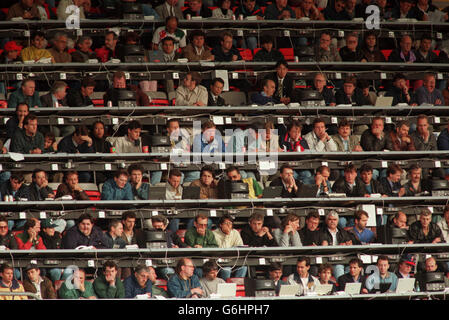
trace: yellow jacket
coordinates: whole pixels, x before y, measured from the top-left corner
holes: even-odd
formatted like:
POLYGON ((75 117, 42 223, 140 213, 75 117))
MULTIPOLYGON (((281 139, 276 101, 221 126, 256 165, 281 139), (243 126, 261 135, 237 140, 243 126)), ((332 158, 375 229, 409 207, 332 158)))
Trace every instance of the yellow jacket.
POLYGON ((18 281, 14 279, 13 279, 11 287, 7 287, 4 285, 2 281, 0 281, 0 300, 26 300, 29 298, 26 296, 9 296, 1 295, 2 292, 25 292, 23 285, 18 281))
POLYGON ((41 59, 42 58, 51 58, 53 57, 49 51, 45 49, 39 49, 33 46, 32 46, 24 49, 23 49, 21 53, 22 61, 26 61, 30 60, 37 61, 41 59))

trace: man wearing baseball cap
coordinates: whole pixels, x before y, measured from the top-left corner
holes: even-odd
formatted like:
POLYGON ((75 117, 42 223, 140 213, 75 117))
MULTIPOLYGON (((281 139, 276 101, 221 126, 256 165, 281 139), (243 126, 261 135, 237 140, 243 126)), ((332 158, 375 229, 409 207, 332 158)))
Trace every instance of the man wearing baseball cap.
POLYGON ((50 279, 40 274, 40 270, 36 264, 29 264, 25 270, 27 277, 24 279, 23 284, 25 291, 28 292, 34 293, 38 295, 43 299, 56 299, 56 292, 50 279))
POLYGON ((399 264, 398 269, 396 272, 398 279, 401 278, 411 278, 414 276, 411 274, 412 268, 416 266, 416 259, 415 255, 411 254, 406 254, 401 257, 399 264))
POLYGON ((9 41, 5 44, 4 48, 4 52, 2 54, 0 61, 4 64, 12 63, 17 61, 20 62, 19 56, 22 49, 22 47, 18 45, 15 41, 9 41))

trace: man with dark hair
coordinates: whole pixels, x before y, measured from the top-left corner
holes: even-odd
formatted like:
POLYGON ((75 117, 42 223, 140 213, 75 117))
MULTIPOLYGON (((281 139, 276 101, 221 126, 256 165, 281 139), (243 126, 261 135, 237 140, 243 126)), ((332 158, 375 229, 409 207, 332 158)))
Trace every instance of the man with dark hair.
POLYGON ((181 298, 200 298, 204 293, 199 280, 198 276, 194 274, 195 267, 191 259, 187 258, 181 258, 178 262, 176 268, 175 267, 176 274, 172 276, 169 280, 167 284, 168 293, 170 297, 181 298))
POLYGON ((394 19, 398 19, 402 18, 411 19, 423 20, 423 18, 425 14, 420 10, 413 10, 414 5, 414 1, 412 0, 399 0, 399 4, 392 8, 391 13, 391 18, 394 19))
POLYGON ((371 105, 371 102, 368 97, 363 94, 361 89, 357 87, 357 80, 355 76, 350 76, 345 79, 343 84, 343 88, 338 90, 335 95, 336 103, 337 105, 341 104, 350 105, 356 106, 371 105))
POLYGON ((305 256, 299 256, 296 265, 296 272, 292 273, 287 279, 288 284, 299 284, 299 290, 298 295, 304 295, 309 292, 313 292, 315 287, 319 282, 318 278, 314 277, 309 273, 310 267, 310 259, 305 256))
POLYGON ((90 97, 93 94, 96 83, 94 79, 90 77, 85 77, 81 82, 81 87, 79 90, 74 88, 69 90, 67 96, 67 100, 68 106, 73 107, 89 107, 94 105, 90 97))
POLYGON ((215 78, 211 80, 210 90, 208 93, 208 101, 207 105, 210 106, 225 106, 226 104, 225 100, 219 95, 222 93, 224 87, 224 83, 223 79, 219 78, 215 78))
POLYGON ((152 216, 151 219, 151 223, 154 230, 160 231, 165 233, 165 237, 167 241, 167 247, 170 248, 187 248, 188 246, 187 244, 183 242, 181 238, 175 233, 170 230, 167 230, 168 222, 166 217, 161 215, 156 215, 158 216, 152 216))
POLYGON ((132 188, 132 192, 135 200, 146 200, 148 199, 149 191, 149 184, 145 182, 143 182, 143 178, 144 168, 139 164, 133 164, 128 167, 128 171, 130 179, 130 183, 132 188))
POLYGON ((348 164, 344 170, 344 175, 338 178, 334 183, 332 187, 333 192, 338 193, 345 193, 349 197, 366 197, 367 195, 365 188, 363 184, 363 181, 357 178, 357 171, 356 167, 352 164, 348 164))
POLYGON ((137 106, 150 106, 150 101, 148 95, 141 90, 140 87, 135 85, 126 83, 126 77, 124 71, 116 71, 113 75, 113 79, 112 88, 109 88, 105 93, 103 97, 104 103, 106 106, 110 101, 112 104, 112 106, 118 106, 119 96, 120 91, 131 91, 135 92, 136 102, 135 100, 137 106))
POLYGON ((12 172, 10 178, 2 184, 0 186, 0 194, 3 199, 5 195, 13 196, 15 201, 19 201, 21 199, 29 199, 30 195, 29 187, 24 184, 24 175, 20 172, 12 172))
POLYGON ((37 20, 41 19, 41 16, 38 7, 37 9, 37 4, 32 0, 21 0, 17 1, 13 1, 17 3, 8 8, 8 13, 6 19, 7 20, 12 20, 12 18, 17 18, 21 17, 22 19, 31 20, 37 20))
POLYGON ((100 48, 95 49, 95 52, 100 62, 104 63, 112 59, 119 59, 123 56, 123 52, 124 48, 123 45, 118 43, 119 39, 118 35, 113 31, 108 31, 105 35, 104 41, 104 45, 100 48))
POLYGON ((269 279, 273 281, 276 289, 275 291, 277 296, 279 293, 281 285, 288 285, 288 282, 286 282, 282 280, 283 268, 280 262, 274 262, 272 263, 271 263, 268 269, 269 277, 269 279))
POLYGON ((94 152, 103 153, 111 153, 112 144, 110 142, 106 140, 105 135, 105 125, 101 120, 97 120, 92 124, 90 137, 92 140, 92 146, 94 150, 94 152))
POLYGON ((6 123, 6 130, 7 136, 6 135, 7 140, 8 138, 12 139, 16 130, 18 129, 22 129, 24 124, 24 119, 29 113, 29 108, 28 104, 24 102, 21 102, 16 105, 16 109, 14 114, 6 123))
POLYGON ((30 41, 31 39, 31 46, 25 48, 21 51, 21 55, 22 61, 29 61, 38 62, 42 59, 50 59, 53 64, 55 62, 54 58, 49 51, 45 49, 46 42, 44 33, 40 31, 35 31, 31 36, 30 41))
POLYGON ((56 293, 52 283, 50 279, 46 277, 41 275, 40 269, 38 268, 36 264, 29 264, 25 269, 27 277, 23 281, 23 285, 25 292, 30 292, 38 295, 42 299, 56 299, 56 293))
POLYGON ((127 133, 125 136, 119 137, 114 141, 113 146, 115 148, 117 153, 142 153, 142 142, 141 136, 142 126, 140 122, 136 120, 133 120, 128 123, 127 129, 127 133))
POLYGON ((271 181, 270 186, 283 186, 282 192, 281 194, 282 198, 295 198, 300 197, 301 189, 303 187, 304 183, 294 178, 294 171, 292 167, 287 164, 283 164, 280 169, 280 176, 271 181))
POLYGON ((344 291, 347 283, 361 283, 362 285, 359 293, 368 293, 368 291, 365 287, 366 276, 362 275, 363 267, 363 261, 358 258, 354 258, 349 261, 349 272, 342 275, 337 279, 339 288, 340 291, 344 291))
POLYGON ((351 20, 351 18, 345 9, 345 0, 335 0, 332 6, 332 3, 329 3, 328 5, 322 12, 326 21, 340 21, 351 20))
POLYGON ((65 173, 64 182, 58 186, 55 198, 59 198, 66 195, 70 195, 73 200, 89 200, 89 197, 80 186, 79 183, 78 172, 74 171, 69 171, 65 173))
POLYGON ((137 244, 139 248, 146 248, 145 236, 143 232, 140 228, 135 227, 136 220, 136 216, 135 212, 129 211, 125 211, 122 215, 121 219, 123 227, 122 239, 126 241, 126 245, 132 245, 137 244))
POLYGON ((428 73, 424 75, 423 85, 415 90, 417 103, 419 105, 425 104, 429 104, 439 106, 443 106, 444 98, 441 91, 436 88, 436 76, 432 73, 428 73))
POLYGON ((316 45, 315 50, 316 62, 341 62, 341 58, 337 49, 331 42, 331 35, 329 31, 323 31, 320 36, 317 46, 316 45))
POLYGON ((369 216, 367 212, 363 210, 357 210, 354 214, 354 219, 355 223, 353 228, 348 231, 353 234, 355 236, 355 240, 359 240, 357 241, 360 242, 355 244, 368 244, 374 242, 375 238, 375 235, 367 226, 369 216))
POLYGON ((101 200, 133 200, 134 198, 131 185, 128 181, 129 173, 123 169, 119 169, 115 174, 113 178, 106 181, 103 185, 101 193, 101 200))
POLYGON ((202 269, 203 277, 199 280, 204 293, 204 298, 210 298, 211 294, 217 294, 217 288, 219 283, 226 283, 223 279, 218 277, 218 266, 216 262, 212 260, 208 260, 203 264, 202 269))
POLYGON ((182 198, 183 188, 180 184, 182 176, 182 173, 177 169, 171 169, 169 173, 167 181, 166 190, 166 200, 181 200, 182 198))
POLYGON ((212 11, 205 4, 204 5, 202 0, 193 0, 188 2, 188 7, 187 9, 183 11, 184 18, 188 19, 187 18, 188 14, 192 17, 197 17, 208 18, 212 17, 212 11))
POLYGON ((63 238, 63 249, 74 249, 80 246, 92 246, 97 249, 104 249, 108 248, 108 240, 105 235, 100 228, 94 225, 94 220, 90 214, 82 214, 78 219, 78 223, 67 231, 63 238))
POLYGON ((48 198, 55 198, 55 194, 53 193, 53 189, 48 186, 48 176, 46 172, 42 169, 36 168, 32 174, 32 182, 29 187, 29 201, 42 201, 48 198))
POLYGON ((439 61, 438 57, 435 52, 434 53, 431 49, 432 43, 432 37, 428 34, 424 33, 421 38, 419 47, 415 50, 414 51, 416 58, 416 62, 423 63, 438 63, 439 61))
POLYGON ((93 283, 93 287, 98 298, 110 299, 125 298, 125 289, 123 283, 118 275, 118 267, 116 263, 111 260, 107 260, 103 265, 103 273, 96 278, 93 283))
POLYGON ((215 124, 212 120, 208 120, 202 124, 202 130, 201 134, 194 135, 192 147, 193 152, 210 153, 224 153, 226 149, 223 139, 220 132, 216 128, 215 124))
POLYGON ((114 219, 109 222, 108 230, 105 234, 105 235, 108 240, 108 242, 107 247, 113 249, 121 249, 125 248, 126 244, 126 243, 121 237, 123 233, 123 226, 119 219, 114 219))
POLYGON ((93 144, 92 140, 89 136, 89 131, 85 125, 80 125, 82 126, 77 127, 74 133, 70 135, 66 136, 59 142, 58 147, 58 152, 71 153, 94 153, 95 151, 92 145, 93 144))
POLYGON ((218 180, 215 179, 214 170, 211 166, 205 165, 201 170, 200 175, 200 179, 193 181, 190 186, 200 187, 200 199, 218 199, 218 192, 217 188, 218 184, 218 180))
POLYGON ((278 20, 291 19, 295 19, 296 17, 294 10, 287 4, 288 0, 275 0, 272 4, 267 7, 265 11, 265 19, 268 20, 278 20))
POLYGON ((351 135, 351 128, 350 123, 345 119, 341 119, 338 124, 338 133, 331 136, 332 139, 335 143, 337 147, 337 151, 342 152, 363 151, 360 145, 360 137, 356 135, 351 135))
POLYGON ((275 66, 276 72, 268 74, 264 79, 272 79, 275 83, 275 90, 274 97, 282 103, 286 104, 286 105, 290 103, 292 95, 294 88, 294 81, 292 77, 288 73, 288 65, 287 61, 283 60, 278 60, 275 66))
POLYGON ((366 288, 370 293, 374 293, 378 291, 383 291, 381 284, 390 284, 389 288, 385 291, 390 292, 395 292, 396 290, 398 280, 397 275, 387 270, 390 268, 388 256, 382 255, 378 257, 377 263, 377 267, 379 272, 375 272, 366 278, 366 282, 365 284, 366 288))
POLYGON ((305 141, 306 140, 310 150, 317 152, 326 152, 337 151, 337 146, 333 139, 327 134, 324 120, 320 118, 316 118, 313 122, 313 130, 304 136, 305 141))
POLYGON ((321 237, 321 233, 319 229, 319 223, 320 217, 317 211, 310 211, 306 217, 305 225, 299 232, 302 244, 305 246, 316 246, 321 245, 322 241, 321 237))
POLYGON ((252 103, 254 104, 263 106, 268 105, 273 105, 279 103, 280 101, 274 96, 275 92, 275 83, 273 80, 269 79, 265 79, 262 81, 262 85, 263 91, 252 94, 251 99, 252 103))
POLYGON ((36 219, 27 219, 23 228, 23 232, 19 233, 15 236, 19 251, 20 250, 29 250, 33 249, 40 250, 46 250, 45 246, 42 239, 39 234, 40 230, 40 221, 36 219))
POLYGON ((360 178, 363 183, 365 190, 365 195, 368 194, 368 195, 375 194, 379 194, 383 195, 384 193, 383 187, 379 181, 373 179, 373 169, 370 164, 365 163, 359 168, 360 174, 360 178))
POLYGON ((8 225, 8 221, 6 217, 4 216, 0 216, 0 247, 3 247, 2 246, 6 249, 13 250, 17 250, 18 248, 17 242, 12 232, 9 230, 8 225))
POLYGON ((183 80, 182 84, 176 90, 176 106, 206 106, 208 101, 208 94, 207 90, 204 86, 200 85, 201 81, 201 76, 198 72, 194 71, 189 71, 186 75, 183 80))
POLYGON ((233 45, 233 34, 227 31, 226 31, 221 34, 220 45, 213 48, 212 53, 215 57, 215 61, 222 62, 231 62, 233 61, 242 60, 239 50, 233 45))
POLYGON ((249 224, 244 226, 241 231, 241 236, 244 244, 253 247, 261 247, 265 246, 269 247, 278 246, 268 227, 263 226, 264 220, 264 215, 259 213, 254 213, 249 219, 249 224))
POLYGON ((280 143, 280 147, 284 149, 284 151, 293 152, 301 152, 309 148, 307 141, 301 136, 302 124, 297 120, 292 120, 287 126, 287 132, 284 137, 281 137, 280 143))
POLYGON ((393 97, 392 105, 395 106, 400 103, 405 103, 412 106, 416 105, 416 98, 414 94, 410 90, 407 84, 407 79, 405 75, 401 73, 396 73, 393 78, 393 86, 386 92, 385 96, 393 97))
MULTIPOLYGON (((255 178, 251 176, 247 176, 247 178, 242 178, 241 172, 238 168, 234 166, 231 166, 226 169, 226 177, 228 180, 235 181, 239 181, 248 184, 248 195, 249 199, 254 199, 261 198, 263 193, 263 190, 256 179, 255 178)), ((224 182, 224 179, 220 180, 224 182)))
POLYGON ((201 213, 195 216, 194 227, 187 230, 185 234, 184 240, 187 245, 194 248, 214 248, 218 247, 215 237, 211 230, 207 229, 208 223, 208 216, 201 213))
POLYGON ((269 36, 262 36, 260 40, 261 45, 261 49, 254 55, 253 60, 255 61, 272 62, 276 62, 281 60, 285 60, 285 58, 283 54, 278 50, 274 48, 273 47, 273 38, 269 36))
POLYGON ((387 176, 379 179, 379 181, 382 185, 384 191, 389 197, 396 196, 402 197, 405 193, 405 189, 402 186, 400 182, 402 172, 402 168, 396 164, 390 164, 388 167, 386 172, 387 176))
POLYGON ((403 120, 399 122, 396 126, 396 130, 391 130, 387 138, 387 149, 393 151, 415 151, 414 141, 409 134, 410 125, 408 121, 403 120))
POLYGON ((205 45, 205 33, 201 30, 193 30, 190 35, 191 41, 183 50, 183 58, 187 58, 189 62, 201 61, 206 60, 213 61, 214 57, 212 53, 210 48, 205 45))
MULTIPOLYGON (((14 269, 11 265, 7 263, 3 263, 0 267, 0 292, 17 293, 24 293, 25 291, 22 284, 18 280, 14 279, 14 269)), ((0 295, 0 300, 26 300, 29 298, 26 296, 8 296, 0 295)))
POLYGON ((23 129, 17 129, 14 133, 14 135, 11 140, 10 152, 16 152, 24 154, 41 154, 44 149, 44 136, 38 130, 38 121, 36 115, 30 113, 24 118, 23 123, 23 129))
POLYGON ((361 137, 361 145, 364 151, 382 151, 388 149, 387 144, 387 138, 384 132, 384 119, 380 117, 374 117, 371 124, 371 128, 365 130, 361 137))

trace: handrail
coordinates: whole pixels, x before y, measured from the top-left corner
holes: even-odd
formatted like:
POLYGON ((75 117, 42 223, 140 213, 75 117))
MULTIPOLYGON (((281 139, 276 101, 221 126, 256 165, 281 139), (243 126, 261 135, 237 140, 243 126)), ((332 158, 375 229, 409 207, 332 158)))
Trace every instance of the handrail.
POLYGON ((0 290, 0 296, 25 296, 33 298, 37 300, 43 300, 40 295, 34 293, 28 292, 1 292, 0 290))

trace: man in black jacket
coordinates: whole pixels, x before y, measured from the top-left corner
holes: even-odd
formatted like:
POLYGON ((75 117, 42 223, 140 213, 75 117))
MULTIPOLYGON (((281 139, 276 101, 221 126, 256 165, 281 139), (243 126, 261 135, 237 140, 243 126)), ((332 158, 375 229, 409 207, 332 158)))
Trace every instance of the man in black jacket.
POLYGON ((232 33, 228 32, 223 32, 221 36, 220 45, 213 48, 211 53, 215 56, 215 61, 222 62, 230 62, 239 60, 243 60, 238 49, 233 46, 233 37, 232 33))
POLYGON ((225 106, 226 104, 225 100, 219 95, 223 92, 224 83, 223 79, 219 78, 214 78, 211 83, 210 87, 210 91, 208 93, 208 106, 225 106))
POLYGON ((387 222, 387 224, 381 225, 377 227, 377 238, 380 243, 387 244, 393 244, 393 233, 394 233, 393 229, 402 229, 403 238, 394 238, 400 240, 398 241, 404 243, 408 240, 408 236, 407 231, 409 227, 407 225, 407 218, 406 214, 399 210, 394 216, 392 222, 387 222))
POLYGON ((379 194, 384 195, 385 193, 381 184, 379 181, 373 179, 373 169, 371 165, 364 163, 360 168, 360 177, 365 189, 365 194, 379 194))
POLYGON ((346 286, 346 283, 361 283, 362 285, 360 291, 360 293, 368 293, 367 289, 365 287, 366 276, 361 274, 361 273, 363 269, 363 263, 360 259, 356 258, 349 260, 349 272, 337 278, 339 289, 340 291, 344 291, 346 286))
POLYGON ((322 232, 318 229, 320 217, 318 211, 312 211, 308 213, 305 221, 305 225, 299 232, 302 244, 305 246, 314 246, 321 245, 322 241, 322 232))
POLYGON ((254 213, 249 219, 249 224, 242 228, 241 232, 241 236, 244 244, 253 247, 261 247, 265 246, 270 247, 277 246, 276 240, 275 240, 268 227, 263 226, 264 219, 264 215, 260 213, 254 213))
POLYGON ((364 131, 361 137, 360 143, 364 151, 382 151, 387 148, 387 140, 386 136, 384 132, 384 119, 380 117, 376 117, 372 119, 371 128, 364 131))
MULTIPOLYGON (((292 167, 287 164, 283 164, 280 169, 280 176, 271 181, 270 186, 283 186, 281 197, 284 198, 295 198, 300 197, 300 191, 304 184, 300 181, 294 178, 294 172, 292 167)), ((317 192, 318 190, 318 186, 315 186, 317 192)))
POLYGON ((15 201, 20 201, 18 200, 22 198, 29 199, 29 187, 24 184, 24 175, 20 172, 12 172, 9 180, 4 182, 0 187, 0 194, 3 200, 5 195, 9 195, 13 196, 15 201))
POLYGON ((379 180, 383 188, 385 193, 390 197, 397 196, 401 197, 405 195, 405 190, 402 186, 400 182, 401 177, 402 169, 399 165, 395 164, 390 164, 387 169, 387 177, 383 177, 379 180))
POLYGON ((394 106, 400 103, 405 103, 412 106, 417 106, 415 94, 411 93, 406 81, 407 80, 404 74, 400 73, 395 73, 393 80, 393 86, 386 92, 385 96, 393 97, 392 105, 394 106))
POLYGON ((93 103, 90 97, 94 91, 96 84, 94 79, 90 77, 87 77, 82 80, 80 89, 72 89, 68 91, 67 98, 67 102, 70 107, 83 107, 92 106, 93 108, 93 103))
POLYGON ((157 216, 152 216, 151 221, 152 225, 155 230, 164 232, 166 237, 167 245, 168 248, 187 248, 188 246, 181 239, 178 235, 170 230, 167 230, 168 222, 165 216, 159 215, 157 216))
POLYGON ((344 176, 338 178, 332 186, 332 190, 337 193, 345 193, 349 197, 363 197, 367 194, 364 187, 362 180, 357 178, 357 170, 353 164, 350 164, 345 167, 344 172, 344 176))
POLYGON ((367 96, 364 95, 361 89, 356 87, 357 81, 354 76, 349 76, 351 77, 346 78, 343 85, 343 88, 338 90, 335 95, 336 103, 337 105, 342 104, 346 104, 358 106, 371 105, 371 103, 369 99, 369 95, 367 96))
POLYGON ((98 249, 104 249, 108 248, 108 241, 105 235, 102 230, 98 227, 94 225, 94 221, 92 217, 88 214, 82 214, 79 218, 77 224, 68 230, 63 238, 63 249, 74 249, 80 246, 92 246, 98 249))
POLYGON ((275 85, 275 92, 274 97, 278 99, 281 102, 285 104, 289 104, 292 97, 294 86, 294 82, 292 77, 288 73, 288 64, 285 60, 281 60, 276 63, 275 68, 277 72, 269 74, 264 79, 270 79, 274 81, 275 85))
POLYGON ((66 83, 62 81, 55 81, 49 93, 48 93, 44 95, 40 98, 41 102, 41 106, 47 108, 67 106, 68 102, 67 104, 66 93, 67 83, 66 83))
POLYGON ((56 232, 54 228, 58 226, 49 219, 45 219, 41 224, 41 230, 39 234, 42 238, 44 244, 47 249, 61 249, 62 243, 62 238, 61 234, 57 231, 56 232))
POLYGON ((32 174, 32 182, 29 187, 29 201, 42 201, 49 197, 54 199, 55 195, 53 192, 52 188, 48 186, 48 176, 46 172, 42 169, 36 168, 32 174))
POLYGON ((65 137, 59 142, 58 147, 58 152, 73 153, 91 153, 95 152, 92 145, 93 145, 92 139, 89 136, 87 126, 81 125, 76 129, 74 133, 65 137))
POLYGON ((338 224, 339 217, 337 212, 332 210, 326 215, 325 220, 325 225, 322 230, 322 245, 328 245, 332 246, 343 245, 353 245, 355 237, 342 228, 339 227, 338 224))

